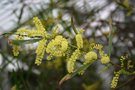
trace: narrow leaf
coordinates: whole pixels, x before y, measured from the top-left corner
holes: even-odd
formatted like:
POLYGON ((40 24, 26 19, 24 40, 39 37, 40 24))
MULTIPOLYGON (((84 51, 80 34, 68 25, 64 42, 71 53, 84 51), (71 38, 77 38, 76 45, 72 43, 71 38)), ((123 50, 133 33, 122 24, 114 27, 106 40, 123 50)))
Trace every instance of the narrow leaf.
POLYGON ((12 40, 12 43, 16 45, 27 44, 33 43, 38 41, 42 39, 31 39, 29 40, 12 40))
POLYGON ((78 32, 76 29, 75 25, 74 24, 73 17, 71 17, 71 25, 75 33, 77 34, 78 32))
POLYGON ((60 81, 59 84, 60 85, 67 80, 71 79, 73 77, 79 73, 80 72, 87 69, 91 64, 92 63, 88 63, 88 64, 82 66, 74 72, 70 74, 65 75, 60 81))
POLYGON ((109 47, 108 45, 109 50, 108 53, 110 58, 111 54, 112 48, 112 41, 114 30, 114 28, 112 26, 112 20, 111 18, 109 22, 110 26, 110 30, 111 30, 109 34, 109 47))

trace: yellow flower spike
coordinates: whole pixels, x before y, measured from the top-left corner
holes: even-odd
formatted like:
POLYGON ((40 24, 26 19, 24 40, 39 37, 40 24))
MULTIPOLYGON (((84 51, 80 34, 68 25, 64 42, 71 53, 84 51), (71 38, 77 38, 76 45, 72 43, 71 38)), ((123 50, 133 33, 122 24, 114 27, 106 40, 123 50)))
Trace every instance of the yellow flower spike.
POLYGON ((115 75, 112 80, 111 84, 111 88, 116 88, 116 86, 117 86, 120 74, 120 71, 119 71, 115 73, 115 75))
POLYGON ((75 62, 70 60, 70 61, 67 62, 67 69, 68 73, 73 73, 74 72, 75 62))
POLYGON ((40 36, 44 38, 46 36, 44 32, 40 31, 31 30, 28 34, 28 37, 40 36))
POLYGON ((41 20, 37 18, 39 17, 34 17, 33 19, 33 23, 34 22, 38 32, 39 34, 40 32, 40 36, 45 37, 47 37, 47 33, 41 21, 39 21, 41 20))
POLYGON ((47 40, 43 39, 39 41, 39 44, 36 50, 36 57, 35 64, 40 65, 42 61, 45 51, 46 47, 45 49, 46 41, 47 40))
POLYGON ((21 28, 17 30, 16 34, 25 35, 26 35, 31 32, 30 30, 23 28, 21 28))
POLYGON ((106 64, 110 62, 110 59, 108 55, 107 57, 106 53, 104 56, 101 56, 101 62, 102 64, 106 64))
POLYGON ((91 63, 97 59, 97 53, 93 52, 95 51, 91 51, 89 52, 84 56, 85 60, 84 64, 91 63))
POLYGON ((46 32, 44 27, 43 26, 41 22, 38 18, 39 17, 35 17, 33 18, 33 22, 34 22, 37 29, 38 30, 30 30, 23 28, 17 30, 17 34, 24 35, 26 35, 28 37, 40 36, 44 38, 47 37, 47 32, 46 32))
POLYGON ((76 49, 74 53, 73 51, 73 53, 67 62, 67 69, 68 73, 70 73, 74 72, 75 63, 80 54, 81 54, 79 49, 76 49))
POLYGON ((46 41, 47 40, 44 39, 40 40, 38 46, 36 50, 36 54, 41 53, 43 48, 45 47, 46 41))
POLYGON ((18 56, 19 54, 19 47, 16 45, 12 45, 13 49, 13 54, 14 56, 18 56))
POLYGON ((34 22, 37 29, 37 30, 42 31, 44 32, 45 30, 44 26, 43 26, 41 21, 39 21, 41 20, 37 18, 39 17, 34 17, 33 19, 33 23, 34 22))
POLYGON ((83 48, 83 39, 81 34, 77 34, 75 37, 76 39, 78 49, 79 48, 83 48))
POLYGON ((56 57, 64 56, 66 51, 67 51, 68 45, 68 41, 64 38, 62 38, 64 37, 59 35, 55 37, 56 38, 52 40, 52 42, 51 40, 47 46, 46 51, 46 52, 52 55, 53 56, 58 56, 56 57))
POLYGON ((41 54, 39 54, 41 55, 37 54, 35 62, 35 64, 39 65, 43 62, 42 61, 44 54, 45 49, 43 49, 41 54))
MULTIPOLYGON (((13 52, 14 56, 18 56, 19 54, 19 46, 17 45, 12 44, 13 50, 13 52)), ((24 38, 22 36, 16 35, 15 39, 16 37, 16 40, 22 40, 24 38)))

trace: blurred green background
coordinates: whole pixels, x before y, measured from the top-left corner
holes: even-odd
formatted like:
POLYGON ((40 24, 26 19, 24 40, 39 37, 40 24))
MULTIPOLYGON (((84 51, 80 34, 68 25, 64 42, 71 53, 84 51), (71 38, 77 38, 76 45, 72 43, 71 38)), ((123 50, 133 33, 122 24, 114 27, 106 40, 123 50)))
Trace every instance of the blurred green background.
MULTIPOLYGON (((60 87, 58 83, 67 73, 66 68, 65 58, 56 58, 50 61, 46 61, 46 58, 43 59, 43 63, 39 66, 34 65, 35 57, 35 47, 30 45, 26 45, 18 57, 14 57, 12 53, 12 48, 9 42, 8 37, 5 37, 1 34, 7 33, 11 31, 13 32, 22 27, 26 27, 32 29, 35 27, 31 19, 35 16, 39 17, 47 31, 51 32, 53 26, 58 24, 60 27, 60 31, 62 31, 64 36, 69 35, 71 38, 73 34, 71 25, 70 18, 73 17, 75 26, 78 28, 83 28, 85 31, 84 36, 87 40, 92 41, 103 44, 107 53, 108 49, 109 33, 113 30, 109 28, 108 20, 111 18, 113 22, 112 23, 114 31, 112 41, 112 53, 111 58, 112 62, 117 63, 120 56, 127 53, 134 64, 135 60, 135 30, 134 32, 135 26, 135 0, 0 0, 0 90, 111 90, 110 87, 111 80, 113 75, 114 67, 111 67, 106 71, 102 73, 99 73, 105 66, 97 62, 90 66, 86 71, 83 76, 76 75, 73 79, 64 82, 60 87)), ((115 90, 135 90, 135 76, 121 76, 118 86, 115 90)))

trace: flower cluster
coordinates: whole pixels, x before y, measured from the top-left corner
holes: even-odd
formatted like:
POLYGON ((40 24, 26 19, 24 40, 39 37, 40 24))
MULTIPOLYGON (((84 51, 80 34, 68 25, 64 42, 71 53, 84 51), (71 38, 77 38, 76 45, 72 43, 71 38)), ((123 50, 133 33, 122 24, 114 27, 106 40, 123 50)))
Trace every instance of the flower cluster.
MULTIPOLYGON (((24 37, 35 38, 33 37, 40 38, 38 46, 36 50, 36 57, 35 64, 40 65, 44 56, 45 51, 48 55, 47 59, 49 60, 53 58, 51 57, 59 57, 66 56, 68 57, 67 64, 67 69, 68 73, 73 73, 75 71, 75 67, 76 61, 82 53, 83 47, 83 39, 82 34, 84 30, 82 29, 79 30, 79 32, 77 32, 75 36, 76 44, 75 48, 76 47, 75 51, 73 51, 71 55, 67 55, 69 54, 67 53, 69 44, 67 40, 62 35, 58 35, 58 25, 53 28, 52 34, 47 33, 42 24, 40 20, 36 17, 35 18, 34 16, 33 21, 35 24, 37 30, 29 30, 25 28, 18 29, 16 33, 16 35, 18 35, 24 37)), ((90 44, 90 46, 91 50, 89 52, 85 52, 86 54, 87 55, 83 55, 85 60, 83 64, 93 63, 98 57, 97 53, 92 50, 96 49, 102 52, 103 52, 102 49, 103 46, 102 45, 93 43, 92 47, 90 44)), ((107 57, 102 57, 101 62, 104 64, 108 63, 109 58, 106 56, 107 57)), ((18 46, 15 46, 13 47, 14 55, 18 56, 16 55, 20 54, 16 51, 18 51, 18 46)), ((103 53, 104 54, 100 56, 102 56, 105 54, 103 53)))
POLYGON ((84 64, 91 63, 97 59, 97 53, 93 52, 95 51, 91 51, 89 52, 84 56, 85 60, 84 64))
POLYGON ((34 17, 33 19, 33 23, 34 22, 37 29, 37 31, 43 31, 44 33, 45 30, 44 25, 43 27, 42 22, 37 18, 39 17, 34 17))
POLYGON ((45 45, 47 40, 45 39, 43 39, 39 41, 39 44, 36 50, 37 58, 36 56, 35 64, 40 65, 42 61, 45 51, 46 47, 45 45))
POLYGON ((107 54, 106 55, 102 49, 103 46, 99 45, 95 47, 99 50, 100 57, 101 55, 101 60, 100 60, 102 64, 106 64, 110 62, 110 58, 107 54))
MULTIPOLYGON (((14 56, 18 56, 19 54, 19 50, 20 46, 12 44, 13 50, 13 54, 14 56)), ((22 36, 16 35, 15 39, 16 37, 16 40, 22 40, 24 38, 22 36)))
MULTIPOLYGON (((100 59, 101 64, 108 64, 110 61, 110 56, 109 56, 105 53, 103 49, 103 45, 94 43, 95 42, 89 43, 89 41, 87 45, 85 45, 85 41, 82 34, 84 30, 82 29, 78 30, 74 30, 76 31, 75 39, 76 43, 75 45, 72 45, 72 40, 71 42, 67 42, 69 41, 61 35, 58 34, 59 25, 58 27, 58 25, 53 28, 52 33, 48 33, 45 29, 41 21, 36 17, 35 18, 34 16, 33 21, 36 27, 36 30, 31 30, 24 28, 18 29, 16 33, 15 34, 15 39, 19 41, 20 40, 25 40, 25 37, 27 37, 31 39, 39 39, 38 41, 38 45, 35 52, 36 54, 36 58, 35 63, 36 65, 40 65, 42 62, 43 57, 44 59, 44 54, 48 55, 46 59, 50 60, 53 58, 51 57, 59 58, 63 58, 63 57, 67 58, 67 63, 66 67, 69 74, 70 73, 71 74, 75 72, 82 75, 87 68, 82 67, 85 66, 89 65, 93 63, 97 60, 100 59), (79 60, 83 63, 79 66, 79 70, 76 64, 78 59, 79 60), (84 59, 85 60, 80 60, 82 59, 84 59), (81 70, 80 68, 81 66, 81 70), (79 72, 76 72, 77 71, 79 72)), ((125 65, 124 61, 126 60, 127 56, 121 56, 120 61, 121 62, 120 69, 119 71, 115 72, 115 75, 112 80, 111 84, 111 88, 115 88, 117 86, 118 80, 121 74, 126 74, 128 75, 135 74, 135 70, 134 72, 128 72, 127 69, 133 68, 133 65, 131 65, 131 60, 129 60, 127 61, 127 65, 125 65), (127 66, 126 68, 124 67, 127 66)), ((19 50, 20 46, 16 44, 12 44, 13 48, 13 52, 14 56, 18 56, 19 54, 19 50)), ((54 63, 59 65, 53 66, 58 68, 60 65, 61 67, 60 61, 55 61, 54 63)), ((51 64, 48 64, 48 66, 52 66, 51 64)), ((113 62, 109 63, 112 64, 112 63, 113 62)))
POLYGON ((120 76, 121 72, 120 74, 120 71, 116 72, 115 71, 115 75, 112 80, 111 84, 111 88, 115 88, 117 86, 118 80, 120 76))
POLYGON ((59 35, 55 37, 56 38, 52 40, 52 42, 51 40, 47 46, 46 51, 46 52, 53 56, 58 56, 56 57, 64 56, 66 51, 68 47, 68 41, 64 38, 62 37, 64 36, 59 35))
MULTIPOLYGON (((50 60, 52 56, 61 57, 59 56, 64 56, 66 51, 67 51, 68 45, 68 43, 67 38, 66 40, 63 36, 59 35, 56 35, 58 31, 58 26, 54 27, 53 31, 52 35, 53 34, 51 38, 48 33, 46 32, 44 27, 43 26, 41 21, 36 17, 35 18, 34 16, 33 21, 35 24, 37 30, 29 30, 25 28, 18 29, 16 33, 17 37, 16 36, 16 40, 23 40, 23 36, 24 37, 34 38, 38 38, 40 39, 38 45, 38 46, 35 53, 36 53, 36 57, 35 64, 40 65, 44 56, 45 51, 49 54, 50 58, 49 58, 50 60), (53 40, 51 40, 48 44, 47 46, 47 42, 50 38, 51 39, 53 40), (21 36, 22 38, 20 38, 21 36), (55 38, 53 39, 52 38, 55 38)), ((19 53, 19 47, 18 45, 14 45, 13 43, 13 50, 14 56, 17 56, 19 53)))
POLYGON ((126 75, 131 75, 135 74, 135 71, 130 70, 129 72, 128 69, 132 69, 134 66, 130 63, 133 61, 129 60, 126 59, 128 59, 128 55, 127 54, 123 56, 121 56, 119 60, 120 60, 120 66, 118 67, 120 67, 119 71, 118 71, 114 73, 115 75, 112 80, 111 84, 111 88, 116 88, 117 86, 118 81, 121 74, 126 75), (127 63, 124 62, 127 61, 127 63))
MULTIPOLYGON (((40 65, 43 57, 44 56, 46 41, 47 43, 46 37, 47 39, 47 34, 40 20, 36 17, 34 17, 33 20, 36 26, 36 29, 38 30, 29 30, 25 28, 18 29, 16 33, 17 37, 16 36, 16 40, 23 40, 25 36, 26 37, 30 37, 28 38, 35 37, 41 37, 41 41, 40 39, 39 44, 36 51, 36 56, 37 54, 35 64, 40 65)), ((13 50, 14 56, 18 56, 19 52, 19 46, 13 44, 13 50)))
POLYGON ((109 56, 105 54, 105 56, 104 54, 101 58, 101 62, 102 64, 106 64, 110 62, 110 60, 109 56))
POLYGON ((79 49, 76 49, 73 53, 69 59, 67 63, 67 71, 70 73, 74 72, 75 63, 79 56, 81 54, 79 49))
POLYGON ((81 48, 83 48, 83 42, 82 35, 81 34, 77 34, 75 37, 77 43, 77 47, 80 49, 81 48))

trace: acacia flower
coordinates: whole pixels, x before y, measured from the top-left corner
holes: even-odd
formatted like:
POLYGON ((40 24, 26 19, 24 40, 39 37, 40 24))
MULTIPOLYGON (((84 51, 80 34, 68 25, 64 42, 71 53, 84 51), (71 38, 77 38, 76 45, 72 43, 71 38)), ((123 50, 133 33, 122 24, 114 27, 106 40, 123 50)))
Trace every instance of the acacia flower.
POLYGON ((64 37, 59 35, 55 37, 56 38, 52 40, 52 42, 51 40, 47 46, 46 51, 46 52, 52 55, 53 56, 58 56, 56 57, 63 56, 64 56, 66 51, 68 47, 68 41, 64 38, 62 38, 64 37))
POLYGON ((88 52, 85 56, 84 55, 85 60, 84 64, 90 63, 96 60, 97 58, 97 54, 93 51, 88 52))
MULTIPOLYGON (((13 49, 12 52, 13 50, 13 55, 16 56, 20 55, 19 54, 19 50, 20 46, 12 44, 13 49)), ((15 39, 16 37, 16 40, 22 40, 24 38, 22 36, 16 35, 15 39)))
POLYGON ((76 49, 74 53, 73 51, 73 53, 67 62, 67 70, 70 74, 71 73, 74 71, 75 63, 80 54, 81 54, 79 49, 76 49))
POLYGON ((22 35, 24 35, 28 37, 40 36, 44 38, 47 37, 47 32, 45 30, 44 25, 43 27, 42 22, 37 18, 39 17, 35 17, 33 18, 33 22, 34 22, 37 29, 38 30, 29 30, 24 28, 18 29, 16 33, 22 35))
POLYGON ((106 64, 110 62, 110 60, 109 56, 105 54, 106 55, 101 56, 101 62, 102 64, 106 64))
POLYGON ((16 45, 12 45, 13 49, 12 52, 13 50, 13 55, 16 56, 20 55, 19 54, 19 47, 16 45))
POLYGON ((34 16, 33 21, 35 24, 37 30, 35 31, 37 32, 32 32, 28 34, 32 35, 36 35, 39 36, 39 35, 43 37, 43 38, 46 37, 47 37, 47 33, 41 21, 39 21, 41 20, 37 18, 39 17, 35 17, 34 16))
POLYGON ((46 47, 45 49, 46 41, 46 39, 42 39, 41 41, 40 39, 38 46, 36 50, 36 57, 35 64, 40 65, 42 61, 45 51, 46 47))
POLYGON ((67 69, 68 73, 73 73, 75 65, 75 62, 71 60, 70 59, 67 63, 67 69))
POLYGON ((31 37, 40 36, 41 37, 45 37, 46 35, 46 33, 42 31, 36 30, 30 30, 23 28, 19 29, 18 29, 16 33, 17 34, 24 36, 31 37))
POLYGON ((115 73, 115 75, 112 80, 111 84, 111 88, 116 88, 120 74, 120 71, 119 71, 115 73))
POLYGON ((79 48, 83 48, 83 42, 82 35, 81 34, 77 34, 75 37, 77 44, 78 49, 79 48))
POLYGON ((43 25, 42 26, 42 22, 37 18, 39 17, 35 17, 33 18, 33 22, 34 22, 36 27, 38 31, 45 31, 45 29, 43 25))

